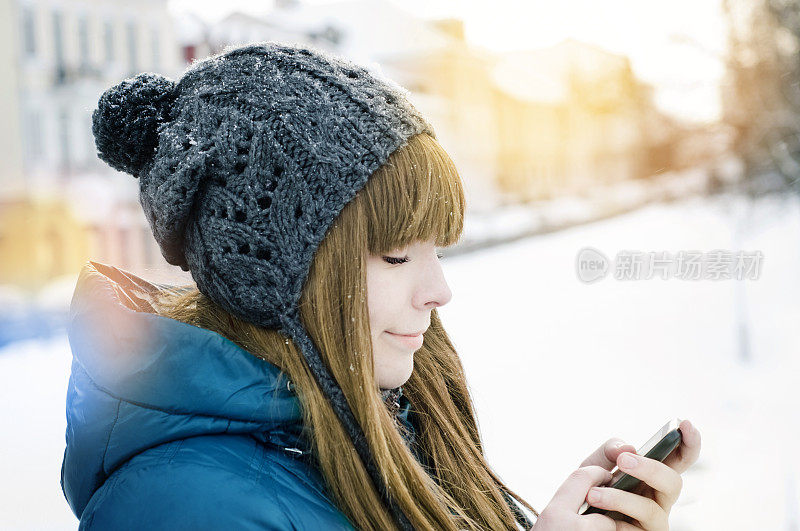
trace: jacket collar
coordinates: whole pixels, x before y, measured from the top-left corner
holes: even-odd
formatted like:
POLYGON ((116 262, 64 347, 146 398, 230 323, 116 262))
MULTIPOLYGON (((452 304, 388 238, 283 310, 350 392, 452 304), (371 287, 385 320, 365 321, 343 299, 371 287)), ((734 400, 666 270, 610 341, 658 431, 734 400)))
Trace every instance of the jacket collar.
MULTIPOLYGON (((295 457, 310 458, 310 442, 305 433, 300 402, 286 376, 277 366, 255 356, 215 332, 155 314, 149 299, 159 290, 169 286, 149 282, 121 269, 96 262, 88 262, 81 271, 71 303, 68 335, 73 354, 72 368, 67 395, 67 446, 62 467, 62 489, 76 514, 80 514, 94 492, 114 470, 135 455, 149 448, 174 440, 206 434, 231 433, 248 434, 295 457)), ((411 428, 409 420, 410 404, 400 388, 385 391, 383 396, 399 421, 411 428)))

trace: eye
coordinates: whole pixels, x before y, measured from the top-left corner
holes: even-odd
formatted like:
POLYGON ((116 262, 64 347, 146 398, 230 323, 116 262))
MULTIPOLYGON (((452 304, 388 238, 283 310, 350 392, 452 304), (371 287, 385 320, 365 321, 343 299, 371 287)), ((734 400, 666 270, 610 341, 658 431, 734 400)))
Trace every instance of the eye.
POLYGON ((408 256, 400 258, 396 257, 384 256, 383 259, 387 262, 391 264, 401 264, 409 261, 408 256))

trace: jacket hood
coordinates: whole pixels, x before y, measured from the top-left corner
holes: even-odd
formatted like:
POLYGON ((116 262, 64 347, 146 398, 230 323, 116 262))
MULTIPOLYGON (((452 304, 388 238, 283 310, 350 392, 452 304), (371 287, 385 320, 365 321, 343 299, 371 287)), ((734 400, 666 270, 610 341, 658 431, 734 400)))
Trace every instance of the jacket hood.
POLYGON ((93 494, 115 470, 136 454, 169 441, 207 434, 235 433, 250 434, 265 443, 293 450, 300 455, 307 454, 310 446, 302 430, 302 413, 298 398, 287 386, 288 378, 276 366, 253 355, 218 333, 154 314, 146 295, 166 286, 151 283, 117 268, 89 261, 81 270, 71 304, 68 332, 73 358, 68 388, 66 445, 61 474, 62 490, 75 514, 80 516, 93 494))

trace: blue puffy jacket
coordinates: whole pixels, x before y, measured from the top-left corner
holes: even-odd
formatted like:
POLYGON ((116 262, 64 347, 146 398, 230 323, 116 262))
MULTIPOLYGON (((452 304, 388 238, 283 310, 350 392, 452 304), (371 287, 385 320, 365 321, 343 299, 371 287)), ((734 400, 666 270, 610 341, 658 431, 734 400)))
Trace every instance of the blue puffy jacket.
MULTIPOLYGON (((130 288, 137 285, 151 291, 158 286, 113 267, 91 262, 82 269, 71 305, 69 331, 73 359, 67 395, 66 447, 61 472, 61 487, 82 529, 284 529, 288 530, 353 529, 349 521, 332 503, 321 476, 309 457, 310 444, 304 433, 299 402, 278 367, 253 356, 220 334, 148 312, 148 303, 130 288)), ((409 400, 401 394, 398 419, 413 431, 409 400)))

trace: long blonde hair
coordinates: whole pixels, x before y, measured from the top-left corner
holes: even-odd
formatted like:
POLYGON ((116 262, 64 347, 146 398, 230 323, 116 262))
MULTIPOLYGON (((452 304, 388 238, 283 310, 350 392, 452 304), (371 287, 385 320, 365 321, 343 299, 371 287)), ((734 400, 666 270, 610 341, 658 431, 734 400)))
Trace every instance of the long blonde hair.
MULTIPOLYGON (((511 495, 538 517, 536 510, 506 486, 486 462, 462 365, 435 309, 421 348, 415 353, 413 374, 402 387, 418 419, 417 441, 431 468, 427 472, 410 451, 382 399, 374 376, 366 287, 366 259, 368 254, 379 255, 419 241, 436 240, 437 247, 451 246, 461 238, 465 209, 463 185, 452 161, 436 140, 425 134, 411 137, 405 145, 396 150, 336 219, 316 253, 300 299, 300 319, 344 393, 363 431, 390 493, 415 528, 445 530, 472 529, 517 529, 510 502, 511 495)), ((264 329, 229 314, 192 286, 163 294, 155 308, 159 314, 214 331, 230 339, 254 355, 279 367, 293 381, 302 406, 304 423, 309 429, 315 461, 338 508, 360 529, 388 530, 396 527, 342 425, 315 380, 299 349, 278 330, 264 329)))

